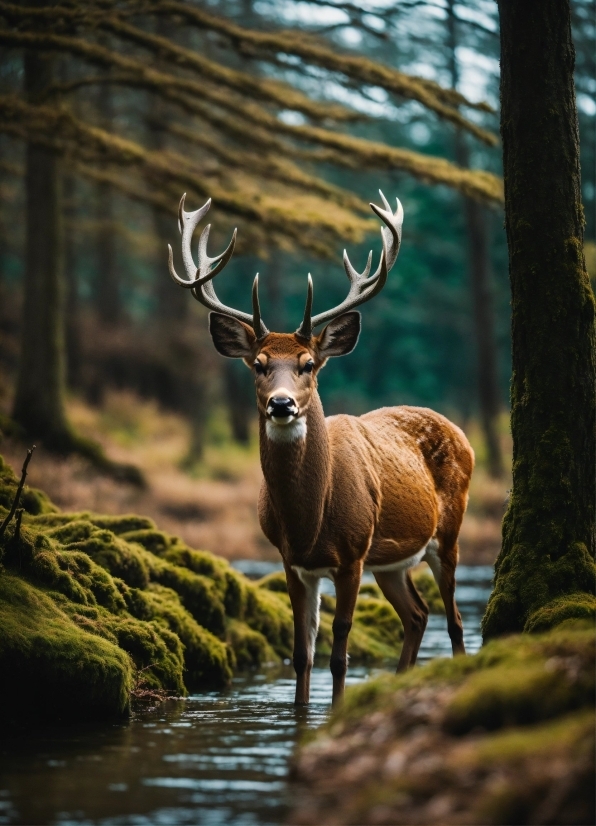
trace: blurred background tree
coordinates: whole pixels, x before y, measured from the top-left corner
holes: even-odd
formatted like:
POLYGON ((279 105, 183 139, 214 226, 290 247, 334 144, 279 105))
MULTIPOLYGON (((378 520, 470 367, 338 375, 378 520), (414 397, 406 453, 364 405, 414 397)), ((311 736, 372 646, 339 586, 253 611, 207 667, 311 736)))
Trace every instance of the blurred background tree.
MULTIPOLYGON (((506 407, 509 372, 509 295, 501 208, 500 151, 497 145, 498 23, 496 6, 487 0, 355 4, 322 0, 224 0, 208 3, 174 0, 0 4, 0 146, 1 154, 0 265, 3 407, 23 428, 62 452, 80 447, 65 416, 63 382, 97 406, 109 387, 128 388, 188 417, 193 428, 187 463, 200 460, 210 419, 225 409, 233 437, 241 443, 249 441, 254 405, 249 375, 213 357, 202 308, 167 278, 166 242, 177 252, 176 207, 183 190, 190 209, 213 197, 213 250, 223 249, 235 224, 240 230, 236 257, 217 286, 223 301, 248 308, 251 279, 260 270, 264 316, 270 329, 292 330, 302 315, 307 271, 314 272, 316 306, 336 304, 345 291, 340 256, 345 243, 353 260, 367 256, 370 232, 376 246, 378 231, 366 205, 379 189, 402 200, 406 215, 401 259, 382 295, 364 309, 364 339, 353 355, 328 366, 321 389, 327 412, 359 412, 388 403, 430 405, 463 423, 477 417, 482 426, 488 467, 496 477, 503 471, 497 420, 506 407), (32 60, 48 68, 27 74, 32 60)), ((594 186, 593 25, 587 0, 574 4, 587 238, 595 238, 594 186)))

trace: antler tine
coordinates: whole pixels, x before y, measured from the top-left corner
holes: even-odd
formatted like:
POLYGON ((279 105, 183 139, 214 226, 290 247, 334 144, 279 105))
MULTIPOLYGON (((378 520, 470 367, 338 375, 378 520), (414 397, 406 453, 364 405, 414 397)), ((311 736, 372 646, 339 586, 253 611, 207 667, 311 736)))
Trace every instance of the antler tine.
POLYGON ((367 265, 362 273, 358 273, 351 263, 345 250, 343 258, 344 267, 351 284, 346 299, 334 308, 311 318, 310 313, 310 305, 312 305, 312 290, 310 290, 303 321, 296 334, 309 339, 315 327, 329 321, 347 311, 353 309, 377 295, 385 285, 389 270, 393 267, 400 248, 403 219, 403 208, 398 198, 396 211, 394 214, 381 190, 380 194, 384 208, 371 204, 372 211, 386 224, 381 230, 383 248, 379 265, 374 274, 369 276, 372 262, 372 251, 368 257, 367 265))
POLYGON ((307 297, 303 319, 302 323, 296 332, 296 334, 308 339, 312 336, 312 324, 311 319, 313 299, 313 283, 311 274, 309 272, 307 282, 307 297))
POLYGON ((263 338, 269 332, 261 319, 260 307, 258 293, 258 284, 259 274, 257 273, 253 282, 252 293, 252 302, 253 310, 252 327, 258 339, 263 338))
POLYGON ((182 254, 185 267, 189 280, 180 278, 174 268, 172 247, 168 245, 169 255, 168 260, 169 272, 174 281, 183 287, 191 289, 193 297, 209 309, 248 324, 253 328, 258 340, 270 333, 261 319, 258 297, 258 274, 253 287, 253 315, 225 306, 218 298, 213 287, 212 280, 228 263, 234 251, 237 234, 236 228, 228 246, 223 252, 213 257, 208 256, 207 247, 211 225, 206 226, 200 236, 198 248, 198 268, 194 263, 191 251, 192 236, 199 222, 208 211, 211 205, 211 198, 197 211, 188 213, 183 210, 186 194, 184 194, 180 202, 178 217, 179 228, 182 235, 182 254))
POLYGON ((178 216, 178 222, 179 230, 182 235, 182 257, 188 280, 179 277, 174 269, 173 260, 173 255, 170 245, 168 245, 169 253, 169 271, 173 280, 181 286, 189 288, 195 285, 197 281, 197 269, 192 258, 191 247, 192 236, 196 227, 209 210, 211 205, 211 199, 208 199, 206 203, 196 211, 188 213, 184 211, 186 193, 184 193, 179 203, 178 216))

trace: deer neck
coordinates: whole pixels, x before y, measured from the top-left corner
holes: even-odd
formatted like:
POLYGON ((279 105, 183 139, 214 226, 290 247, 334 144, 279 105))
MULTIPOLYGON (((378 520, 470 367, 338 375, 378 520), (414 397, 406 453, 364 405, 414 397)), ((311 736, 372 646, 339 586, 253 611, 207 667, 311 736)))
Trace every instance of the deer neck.
POLYGON ((315 392, 303 421, 283 428, 284 434, 276 432, 278 438, 272 438, 271 430, 274 426, 261 415, 260 420, 260 444, 261 464, 268 493, 282 536, 282 555, 289 554, 296 565, 311 551, 320 532, 325 505, 329 490, 330 468, 331 463, 329 442, 323 409, 319 395, 315 392), (290 427, 294 427, 294 432, 284 433, 290 427))

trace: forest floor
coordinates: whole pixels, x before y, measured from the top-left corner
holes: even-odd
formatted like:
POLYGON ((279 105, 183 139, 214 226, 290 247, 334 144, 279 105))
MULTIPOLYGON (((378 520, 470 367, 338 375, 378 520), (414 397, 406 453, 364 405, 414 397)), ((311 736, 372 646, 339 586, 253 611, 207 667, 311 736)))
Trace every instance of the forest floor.
MULTIPOLYGON (((155 520, 163 530, 178 535, 192 547, 207 549, 230 560, 244 558, 278 561, 278 552, 264 537, 259 527, 256 506, 261 479, 256 428, 250 446, 244 447, 231 441, 224 410, 212 417, 207 429, 207 444, 203 459, 189 468, 183 467, 190 439, 190 428, 184 417, 161 410, 157 404, 125 391, 108 391, 101 409, 92 407, 79 398, 71 397, 68 403, 69 418, 77 431, 101 444, 109 458, 119 462, 132 463, 141 469, 148 483, 144 490, 118 482, 97 472, 79 457, 59 458, 38 448, 30 465, 28 482, 45 490, 60 508, 70 511, 87 510, 107 514, 140 513, 155 520)), ((493 564, 500 546, 500 526, 510 481, 509 475, 497 481, 489 477, 483 465, 481 437, 473 421, 466 429, 478 458, 470 492, 470 502, 460 536, 460 561, 465 564, 493 564)), ((6 437, 0 447, 6 460, 18 474, 24 457, 24 444, 6 437)), ((507 457, 511 453, 505 443, 507 457)))

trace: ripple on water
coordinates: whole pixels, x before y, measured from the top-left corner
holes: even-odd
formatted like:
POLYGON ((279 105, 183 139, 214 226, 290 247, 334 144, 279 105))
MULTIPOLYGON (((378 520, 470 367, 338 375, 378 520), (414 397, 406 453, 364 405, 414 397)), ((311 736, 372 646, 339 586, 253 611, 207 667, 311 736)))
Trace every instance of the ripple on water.
MULTIPOLYGON (((3 738, 0 748, 0 824, 23 823, 45 823, 63 826, 168 826, 194 824, 201 826, 255 826, 282 822, 290 804, 285 778, 288 762, 298 739, 305 730, 319 726, 328 716, 332 677, 325 666, 312 670, 312 703, 306 708, 293 707, 294 678, 290 665, 234 679, 231 690, 194 695, 184 701, 170 701, 157 710, 123 725, 42 731, 12 740, 3 738)), ((459 567, 457 597, 464 624, 464 640, 470 654, 480 648, 480 619, 490 592, 492 568, 469 568, 459 567)), ((435 656, 451 656, 444 616, 431 616, 419 657, 422 663, 435 656)), ((377 671, 359 667, 349 669, 348 684, 361 682, 377 671)), ((253 573, 262 575, 280 567, 266 563, 253 573)))

